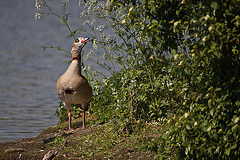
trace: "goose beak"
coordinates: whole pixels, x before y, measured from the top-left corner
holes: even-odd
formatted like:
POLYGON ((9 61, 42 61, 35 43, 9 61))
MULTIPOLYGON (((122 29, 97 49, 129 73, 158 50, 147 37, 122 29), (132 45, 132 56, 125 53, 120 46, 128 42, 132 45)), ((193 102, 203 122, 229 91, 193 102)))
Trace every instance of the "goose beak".
POLYGON ((86 39, 82 40, 82 42, 86 43, 86 42, 90 41, 90 38, 84 38, 86 39))

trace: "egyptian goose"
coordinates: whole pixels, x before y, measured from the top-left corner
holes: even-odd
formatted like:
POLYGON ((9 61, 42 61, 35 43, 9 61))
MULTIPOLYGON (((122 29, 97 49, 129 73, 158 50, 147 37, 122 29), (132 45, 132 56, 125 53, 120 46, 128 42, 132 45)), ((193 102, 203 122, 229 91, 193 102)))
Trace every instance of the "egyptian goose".
POLYGON ((89 38, 84 38, 80 37, 82 38, 77 38, 74 42, 72 46, 71 52, 72 56, 72 61, 70 65, 66 71, 58 80, 56 85, 57 91, 59 97, 62 101, 68 112, 69 124, 69 129, 73 129, 71 125, 71 104, 73 104, 81 106, 82 108, 83 125, 82 128, 85 128, 85 112, 88 108, 89 102, 91 101, 92 95, 92 89, 85 77, 81 74, 81 53, 82 49, 86 44, 89 40, 89 38))

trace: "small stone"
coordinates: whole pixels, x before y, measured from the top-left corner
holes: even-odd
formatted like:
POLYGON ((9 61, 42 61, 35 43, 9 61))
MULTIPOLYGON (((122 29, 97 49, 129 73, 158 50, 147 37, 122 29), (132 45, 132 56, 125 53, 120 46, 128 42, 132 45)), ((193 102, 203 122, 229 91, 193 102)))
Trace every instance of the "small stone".
POLYGON ((58 151, 50 150, 52 151, 50 151, 46 154, 45 155, 42 160, 51 160, 57 155, 58 151))

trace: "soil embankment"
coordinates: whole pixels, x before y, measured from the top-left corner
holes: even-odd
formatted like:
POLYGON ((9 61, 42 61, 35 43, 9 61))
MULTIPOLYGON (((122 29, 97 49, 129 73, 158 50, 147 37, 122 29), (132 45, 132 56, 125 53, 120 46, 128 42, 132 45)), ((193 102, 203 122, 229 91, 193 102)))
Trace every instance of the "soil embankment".
MULTIPOLYGON (((156 139, 159 133, 157 128, 152 125, 136 129, 131 135, 127 134, 126 130, 122 130, 117 128, 118 126, 113 122, 104 124, 91 126, 84 129, 68 130, 68 124, 66 123, 45 129, 41 134, 35 137, 16 140, 5 142, 0 143, 0 160, 23 159, 35 159, 37 160, 45 158, 45 160, 50 159, 154 159, 156 152, 147 150, 145 145, 149 145, 149 139, 156 139)), ((81 126, 81 121, 73 121, 73 125, 76 129, 78 125, 81 126)))

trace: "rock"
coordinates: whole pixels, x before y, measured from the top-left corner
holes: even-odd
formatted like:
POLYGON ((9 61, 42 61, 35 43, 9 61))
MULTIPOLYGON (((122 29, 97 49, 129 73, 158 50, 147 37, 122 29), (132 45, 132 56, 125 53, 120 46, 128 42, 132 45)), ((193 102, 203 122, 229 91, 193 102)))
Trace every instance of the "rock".
POLYGON ((21 148, 8 148, 10 149, 6 149, 4 153, 6 154, 7 153, 20 152, 22 152, 27 151, 25 149, 21 148))
POLYGON ((52 151, 50 151, 46 154, 45 155, 42 160, 51 160, 57 155, 58 151, 50 150, 52 151))

